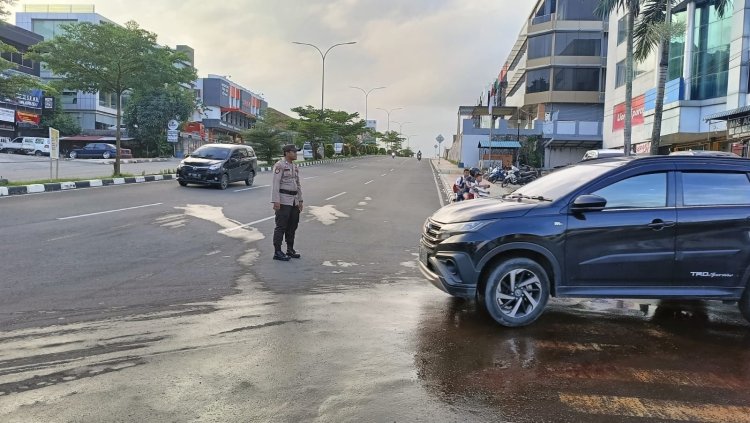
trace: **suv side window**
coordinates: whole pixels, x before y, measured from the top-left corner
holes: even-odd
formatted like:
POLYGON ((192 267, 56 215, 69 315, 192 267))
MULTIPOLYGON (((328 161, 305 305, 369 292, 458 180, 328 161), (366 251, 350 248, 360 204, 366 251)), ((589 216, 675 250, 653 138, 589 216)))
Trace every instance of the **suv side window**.
POLYGON ((723 172, 719 173, 697 172, 682 172, 683 199, 683 205, 688 206, 729 205, 750 205, 750 180, 746 173, 735 173, 723 172))
POLYGON ((591 194, 599 195, 607 200, 606 209, 619 208, 655 208, 666 207, 667 203, 667 173, 662 172, 635 176, 614 183, 591 194))

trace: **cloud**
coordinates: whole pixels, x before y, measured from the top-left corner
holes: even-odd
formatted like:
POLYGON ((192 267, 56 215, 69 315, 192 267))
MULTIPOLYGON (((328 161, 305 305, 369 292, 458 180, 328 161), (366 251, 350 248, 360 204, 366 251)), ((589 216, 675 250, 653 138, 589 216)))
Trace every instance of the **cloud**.
MULTIPOLYGON (((230 75, 232 80, 252 91, 263 94, 271 106, 285 112, 299 105, 320 105, 322 57, 313 48, 291 44, 295 41, 313 43, 324 49, 338 42, 356 41, 357 45, 336 47, 326 58, 325 107, 358 112, 364 117, 364 95, 350 86, 369 88, 385 85, 387 89, 373 92, 369 97, 369 119, 378 119, 381 131, 386 127, 385 114, 375 108, 404 107, 390 116, 393 120, 414 122, 404 126, 404 133, 419 135, 412 138, 412 146, 432 153, 435 135, 442 134, 449 141, 455 133, 457 108, 461 105, 474 104, 485 86, 498 74, 530 10, 531 2, 504 0, 236 0, 219 2, 199 0, 93 0, 98 13, 119 23, 134 20, 146 29, 158 34, 160 43, 169 45, 186 44, 195 49, 196 65, 201 76, 211 73, 230 75)), ((51 0, 33 0, 24 3, 51 3, 51 0)))

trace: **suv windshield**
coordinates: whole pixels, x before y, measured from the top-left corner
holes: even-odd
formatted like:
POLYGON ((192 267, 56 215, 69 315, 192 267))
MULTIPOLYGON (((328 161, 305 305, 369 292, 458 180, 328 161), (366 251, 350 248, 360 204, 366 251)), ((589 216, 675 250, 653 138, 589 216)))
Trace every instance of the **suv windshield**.
POLYGON ((512 194, 513 197, 543 197, 549 200, 555 200, 579 188, 588 182, 600 176, 616 167, 628 163, 625 161, 610 162, 593 164, 584 164, 576 165, 564 168, 545 176, 515 190, 512 194))
POLYGON ((198 149, 189 155, 191 157, 196 158, 211 159, 222 160, 228 158, 229 150, 225 148, 206 146, 198 149))

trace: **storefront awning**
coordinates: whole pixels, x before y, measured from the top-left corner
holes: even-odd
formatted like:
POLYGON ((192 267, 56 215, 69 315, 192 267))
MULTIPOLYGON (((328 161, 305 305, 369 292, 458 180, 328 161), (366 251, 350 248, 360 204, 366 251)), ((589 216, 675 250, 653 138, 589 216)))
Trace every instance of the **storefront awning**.
POLYGON ((710 115, 704 119, 705 121, 714 120, 721 120, 725 121, 733 118, 742 116, 746 115, 750 115, 750 106, 745 106, 738 108, 717 113, 710 115))

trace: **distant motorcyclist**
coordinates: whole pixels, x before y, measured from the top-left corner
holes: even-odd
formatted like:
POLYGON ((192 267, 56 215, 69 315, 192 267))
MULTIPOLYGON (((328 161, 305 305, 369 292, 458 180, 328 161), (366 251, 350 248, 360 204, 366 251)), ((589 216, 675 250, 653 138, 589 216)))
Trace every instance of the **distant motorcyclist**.
POLYGON ((417 152, 417 157, 418 161, 421 161, 422 155, 421 150, 417 152))
POLYGON ((395 151, 392 151, 391 155, 393 156, 391 157, 395 159, 396 155, 395 151))

